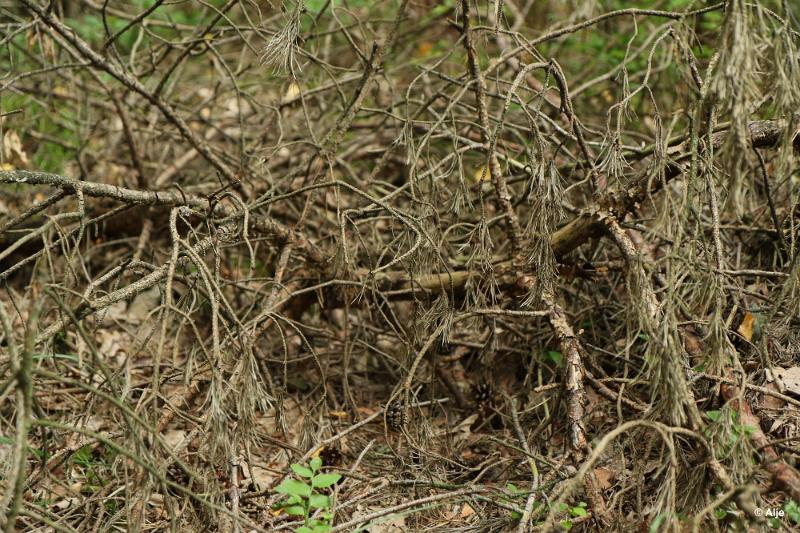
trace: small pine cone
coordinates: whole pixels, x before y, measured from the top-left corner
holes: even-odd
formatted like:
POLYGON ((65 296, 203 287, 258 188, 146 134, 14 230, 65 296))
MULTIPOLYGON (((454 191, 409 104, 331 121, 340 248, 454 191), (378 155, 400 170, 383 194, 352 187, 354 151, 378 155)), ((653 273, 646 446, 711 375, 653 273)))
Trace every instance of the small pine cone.
POLYGON ((400 402, 394 402, 388 405, 385 412, 386 420, 390 430, 400 432, 407 422, 407 416, 403 404, 400 402))
POLYGON ((473 397, 477 408, 482 411, 491 412, 495 406, 495 391, 493 386, 488 382, 483 380, 472 386, 473 397))
POLYGON ((320 459, 321 459, 324 466, 332 467, 336 467, 341 466, 343 458, 341 451, 338 448, 331 446, 323 448, 323 449, 319 454, 320 459))
POLYGON ((191 480, 184 470, 173 463, 172 465, 167 468, 166 476, 168 480, 172 482, 183 486, 189 484, 191 480))

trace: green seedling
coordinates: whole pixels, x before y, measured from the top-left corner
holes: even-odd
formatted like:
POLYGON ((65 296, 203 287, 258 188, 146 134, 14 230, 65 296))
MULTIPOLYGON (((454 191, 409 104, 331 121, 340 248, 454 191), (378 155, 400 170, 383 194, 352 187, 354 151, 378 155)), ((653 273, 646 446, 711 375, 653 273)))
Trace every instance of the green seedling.
POLYGON ((303 525, 295 529, 295 533, 328 533, 332 528, 331 500, 329 495, 321 492, 321 489, 328 489, 342 478, 339 473, 327 473, 319 472, 323 461, 318 457, 311 460, 308 466, 292 463, 291 468, 298 477, 284 480, 276 489, 277 492, 286 495, 285 499, 276 506, 291 516, 303 516, 303 525), (321 510, 319 516, 312 518, 311 513, 316 510, 321 510))

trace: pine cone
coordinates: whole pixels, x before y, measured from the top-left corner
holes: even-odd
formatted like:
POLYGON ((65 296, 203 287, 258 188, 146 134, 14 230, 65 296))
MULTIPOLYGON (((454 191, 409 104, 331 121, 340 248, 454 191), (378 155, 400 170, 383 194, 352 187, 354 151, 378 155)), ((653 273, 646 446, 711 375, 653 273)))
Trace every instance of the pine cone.
POLYGON ((341 451, 337 448, 332 446, 326 446, 320 451, 319 456, 322 461, 322 465, 329 467, 337 467, 341 465, 343 458, 341 451))
POLYGON ((472 392, 474 401, 477 408, 482 412, 491 413, 496 405, 495 402, 495 392, 494 387, 488 381, 482 380, 472 386, 472 392))
POLYGON ((386 406, 385 414, 388 427, 393 431, 401 431, 408 421, 404 408, 401 402, 394 402, 386 406))

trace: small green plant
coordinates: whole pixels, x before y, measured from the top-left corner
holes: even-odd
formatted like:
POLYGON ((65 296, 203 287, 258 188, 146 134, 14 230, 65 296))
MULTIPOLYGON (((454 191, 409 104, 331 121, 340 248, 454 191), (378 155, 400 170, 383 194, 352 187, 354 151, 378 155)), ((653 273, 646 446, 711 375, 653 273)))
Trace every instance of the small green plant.
POLYGON ((750 439, 756 428, 742 423, 740 421, 738 412, 729 409, 705 411, 705 415, 713 424, 708 426, 704 431, 708 438, 717 437, 715 440, 719 445, 719 449, 720 457, 728 457, 733 451, 735 447, 743 441, 750 439))
MULTIPOLYGON (((525 501, 524 500, 527 496, 527 492, 519 488, 512 483, 507 483, 506 488, 505 486, 506 491, 513 495, 514 499, 525 501)), ((512 511, 511 516, 512 520, 518 520, 522 518, 522 514, 516 511, 512 511)), ((518 502, 506 497, 501 497, 501 500, 505 502, 513 505, 518 502)))
MULTIPOLYGON (((41 448, 37 448, 28 446, 27 451, 32 454, 38 459, 41 460, 49 458, 50 454, 48 454, 45 450, 41 448)), ((0 435, 0 445, 7 446, 13 446, 15 442, 13 438, 4 435, 0 435)))
POLYGON ((559 368, 563 367, 564 364, 563 359, 563 354, 559 351, 550 350, 545 352, 545 359, 555 364, 559 368))
POLYGON ((93 494, 103 488, 107 483, 106 476, 107 470, 114 460, 116 456, 116 452, 112 449, 104 445, 97 447, 90 445, 86 445, 76 451, 71 458, 72 465, 82 472, 85 482, 80 490, 86 494, 93 494))
POLYGON ((786 517, 793 523, 800 526, 800 505, 793 500, 789 500, 784 503, 783 508, 786 514, 786 517))
POLYGON ((326 489, 337 483, 341 479, 341 475, 337 473, 326 473, 320 472, 322 461, 319 457, 314 457, 307 466, 292 463, 291 468, 300 479, 285 479, 275 490, 288 497, 276 506, 291 516, 302 516, 305 524, 295 529, 295 533, 326 533, 332 529, 331 523, 332 517, 330 496, 317 490, 326 489), (321 514, 316 518, 311 518, 312 510, 320 510, 321 514))
POLYGON ((558 511, 561 512, 568 511, 571 519, 565 519, 560 522, 563 531, 570 531, 574 525, 571 518, 583 518, 589 515, 586 509, 587 503, 580 501, 577 506, 571 507, 563 503, 559 506, 558 511))

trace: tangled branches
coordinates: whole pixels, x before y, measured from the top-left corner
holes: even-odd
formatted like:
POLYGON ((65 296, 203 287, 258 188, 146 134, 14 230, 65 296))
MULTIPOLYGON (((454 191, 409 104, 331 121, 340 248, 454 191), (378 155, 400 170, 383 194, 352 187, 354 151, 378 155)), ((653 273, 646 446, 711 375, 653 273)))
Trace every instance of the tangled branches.
POLYGON ((568 527, 677 531, 763 522, 757 511, 800 502, 797 450, 800 293, 797 157, 799 152, 797 11, 789 2, 724 2, 699 8, 690 1, 594 13, 592 1, 575 10, 559 2, 287 1, 281 7, 246 1, 1 2, 0 155, 0 348, 4 529, 140 529, 349 531, 386 522, 402 530, 484 531, 568 527), (307 495, 300 520, 280 494, 314 460, 313 471, 342 473, 342 482, 307 495))

